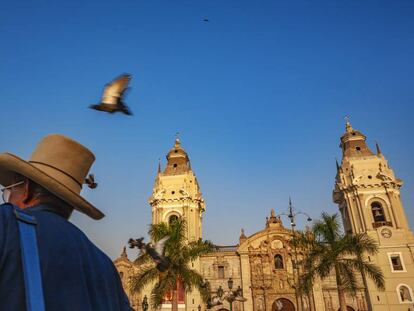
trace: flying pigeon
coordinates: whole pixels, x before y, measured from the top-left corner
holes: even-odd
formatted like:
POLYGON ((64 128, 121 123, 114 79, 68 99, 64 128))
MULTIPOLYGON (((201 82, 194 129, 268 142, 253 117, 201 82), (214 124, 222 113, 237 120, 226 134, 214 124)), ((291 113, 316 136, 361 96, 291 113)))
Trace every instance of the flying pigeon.
POLYGON ((100 111, 104 111, 110 113, 121 112, 127 115, 132 115, 132 113, 123 101, 124 94, 131 79, 131 75, 127 74, 123 74, 105 86, 101 101, 98 105, 91 105, 90 108, 100 111))
POLYGON ((205 18, 202 20, 205 22, 209 22, 209 19, 205 18))
POLYGON ((163 255, 164 250, 166 241, 170 238, 167 236, 157 241, 154 246, 150 243, 144 243, 143 240, 144 238, 135 239, 130 239, 128 242, 131 248, 137 247, 144 254, 148 254, 153 260, 157 265, 157 269, 162 272, 168 269, 171 264, 171 262, 169 258, 163 255))
POLYGON ((94 176, 93 174, 89 174, 87 178, 85 179, 85 183, 89 188, 94 189, 96 188, 98 184, 95 181, 94 176))

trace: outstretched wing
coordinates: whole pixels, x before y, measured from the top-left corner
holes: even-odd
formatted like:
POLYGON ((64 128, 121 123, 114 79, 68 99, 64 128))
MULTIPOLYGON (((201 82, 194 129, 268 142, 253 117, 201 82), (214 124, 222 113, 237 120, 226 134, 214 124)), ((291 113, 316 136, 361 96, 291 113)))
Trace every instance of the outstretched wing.
POLYGON ((161 239, 157 242, 156 243, 154 247, 155 251, 161 256, 163 255, 164 250, 166 241, 171 237, 167 236, 161 239))
POLYGON ((101 102, 107 104, 113 104, 113 105, 117 104, 118 100, 122 95, 126 89, 131 78, 132 77, 128 74, 124 74, 112 81, 111 83, 107 84, 104 90, 101 102))

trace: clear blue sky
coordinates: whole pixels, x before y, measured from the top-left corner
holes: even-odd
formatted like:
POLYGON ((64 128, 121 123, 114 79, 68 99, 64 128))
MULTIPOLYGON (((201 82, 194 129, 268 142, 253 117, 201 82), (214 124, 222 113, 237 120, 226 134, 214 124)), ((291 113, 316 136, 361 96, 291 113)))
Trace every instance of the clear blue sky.
POLYGON ((93 169, 100 187, 93 191, 85 190, 84 195, 106 213, 106 219, 97 222, 77 213, 72 220, 114 259, 129 238, 144 235, 152 218, 147 200, 152 190, 158 159, 163 158, 173 144, 175 132, 180 131, 182 144, 188 152, 207 204, 203 236, 221 245, 237 243, 241 226, 249 235, 263 228, 266 216, 273 207, 277 213, 286 210, 289 194, 296 208, 317 217, 323 209, 332 213, 337 210, 331 198, 335 174, 335 157, 340 159, 339 138, 344 130, 343 115, 350 115, 353 126, 366 134, 371 148, 377 140, 395 173, 405 181, 402 196, 410 223, 414 228, 414 140, 414 1, 235 1, 214 0, 204 1, 45 1, 2 1, 0 5, 0 53, 1 117, 0 150, 13 152, 27 159, 40 138, 49 133, 61 133, 77 139, 95 152, 97 159, 93 169), (126 100, 136 116, 108 115, 87 109, 89 105, 98 101, 104 84, 125 71, 134 75, 126 100))

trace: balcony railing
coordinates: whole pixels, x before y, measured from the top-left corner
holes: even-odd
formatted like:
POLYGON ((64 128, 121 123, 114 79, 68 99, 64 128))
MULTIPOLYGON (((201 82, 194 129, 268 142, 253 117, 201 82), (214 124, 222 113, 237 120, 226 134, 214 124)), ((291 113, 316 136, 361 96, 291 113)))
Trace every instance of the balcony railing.
POLYGON ((388 221, 379 221, 372 223, 373 227, 374 228, 378 228, 383 226, 387 226, 392 227, 392 222, 388 221))

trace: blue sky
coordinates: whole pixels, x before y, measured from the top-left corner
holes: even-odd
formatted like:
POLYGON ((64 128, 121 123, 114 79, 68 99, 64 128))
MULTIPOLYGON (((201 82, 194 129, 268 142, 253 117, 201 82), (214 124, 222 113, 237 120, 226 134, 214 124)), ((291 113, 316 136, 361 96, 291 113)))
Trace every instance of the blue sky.
POLYGON ((232 244, 237 242, 241 226, 249 235, 261 229, 271 208, 277 213, 285 211, 290 195, 296 208, 317 217, 323 209, 332 213, 337 210, 331 198, 335 174, 335 157, 340 159, 339 138, 344 130, 343 116, 350 115, 353 126, 367 135, 371 148, 377 140, 395 173, 405 181, 402 197, 410 224, 414 228, 414 145, 413 141, 414 81, 414 1, 139 1, 130 1, 7 1, 0 3, 0 56, 1 114, 0 151, 10 151, 27 159, 39 139, 49 133, 61 133, 77 139, 96 153, 97 160, 92 169, 100 186, 95 191, 85 190, 84 195, 107 214, 104 220, 97 222, 79 214, 72 220, 114 259, 129 238, 144 235, 152 218, 147 200, 150 196, 159 157, 165 165, 165 155, 173 144, 175 133, 179 130, 182 143, 189 155, 207 204, 203 236, 219 244, 232 244), (99 113, 86 108, 99 100, 104 84, 125 71, 132 74, 131 88, 126 100, 135 114, 131 117, 99 113))

